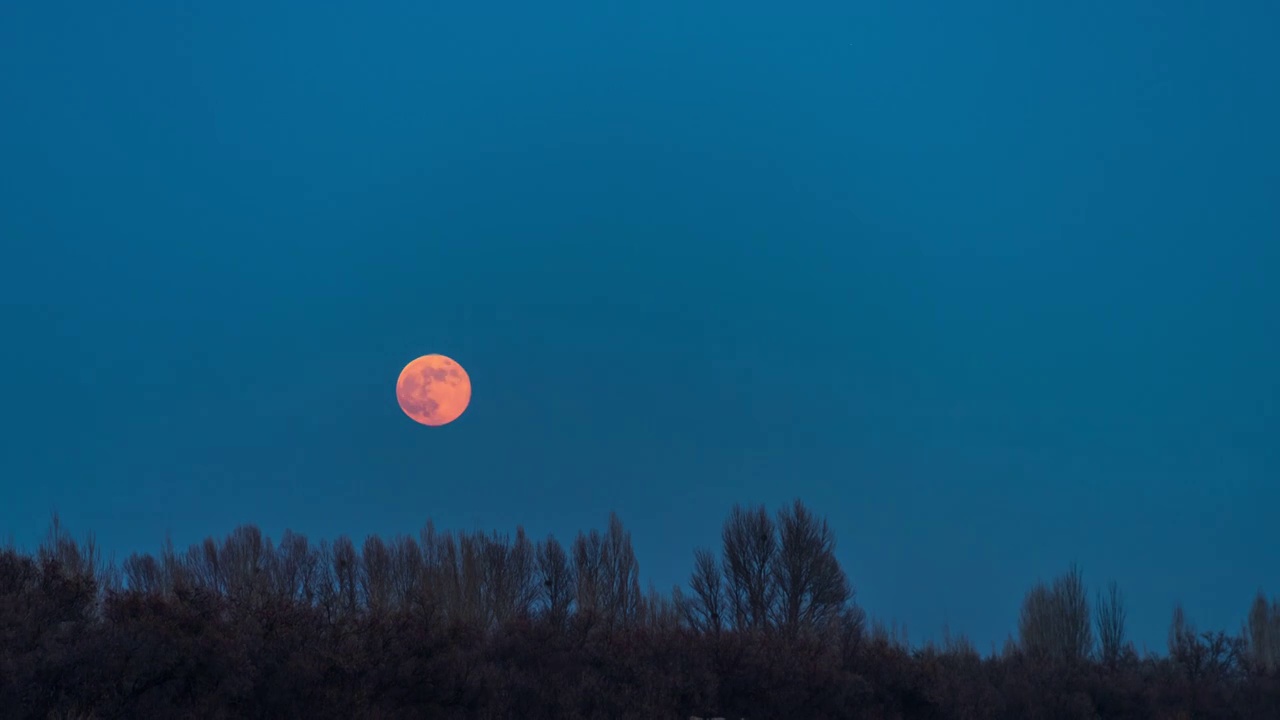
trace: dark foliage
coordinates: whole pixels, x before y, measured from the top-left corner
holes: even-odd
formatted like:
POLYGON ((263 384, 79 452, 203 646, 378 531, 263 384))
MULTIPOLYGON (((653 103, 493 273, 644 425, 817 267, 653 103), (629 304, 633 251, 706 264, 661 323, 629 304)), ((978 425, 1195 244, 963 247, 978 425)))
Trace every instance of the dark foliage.
POLYGON ((55 522, 49 538, 34 556, 0 549, 0 718, 661 718, 665 717, 1006 719, 1165 718, 1278 718, 1280 708, 1280 604, 1259 594, 1240 635, 1197 631, 1179 608, 1171 622, 1168 655, 1140 657, 1125 640, 1123 598, 1113 583, 1098 599, 1093 620, 1079 569, 1029 591, 1018 622, 1019 634, 1001 653, 982 658, 962 636, 917 648, 865 618, 834 555, 835 540, 825 522, 797 501, 772 517, 762 508, 734 508, 725 523, 721 553, 697 550, 688 592, 641 592, 630 536, 615 515, 604 532, 581 533, 567 548, 556 541, 473 533, 440 533, 429 524, 418 538, 368 539, 359 547, 345 537, 316 546, 289 532, 276 544, 248 525, 179 553, 167 544, 158 556, 132 555, 117 569, 100 561, 92 541, 76 544, 55 522))

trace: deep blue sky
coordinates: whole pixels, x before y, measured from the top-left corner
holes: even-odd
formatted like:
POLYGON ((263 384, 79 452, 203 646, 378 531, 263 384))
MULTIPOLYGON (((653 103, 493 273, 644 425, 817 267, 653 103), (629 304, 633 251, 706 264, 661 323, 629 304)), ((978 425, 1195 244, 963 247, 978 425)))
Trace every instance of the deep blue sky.
POLYGON ((1023 592, 1077 560, 1094 587, 1114 577, 1128 595, 1134 636, 1160 649, 1175 601, 1201 626, 1236 630, 1256 589, 1280 593, 1280 288, 1280 46, 1275 2, 596 3, 66 2, 0 3, 0 398, 0 531, 31 547, 53 511, 118 554, 157 549, 167 531, 182 546, 245 522, 321 536, 414 533, 424 523, 570 536, 618 511, 633 534, 645 583, 685 582, 696 545, 717 547, 721 521, 735 501, 777 505, 797 496, 829 517, 860 602, 875 616, 907 623, 914 641, 949 625, 987 649, 1013 631, 1023 592), (416 426, 396 406, 393 383, 404 362, 433 351, 459 359, 476 386, 469 412, 445 428, 416 426))

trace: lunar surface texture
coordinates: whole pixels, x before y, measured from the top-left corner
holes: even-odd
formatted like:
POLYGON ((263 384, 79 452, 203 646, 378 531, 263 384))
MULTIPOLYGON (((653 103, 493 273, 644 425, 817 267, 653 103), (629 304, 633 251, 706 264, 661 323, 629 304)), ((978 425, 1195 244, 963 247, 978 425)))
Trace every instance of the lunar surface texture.
POLYGON ((396 386, 397 400, 403 412, 416 422, 430 426, 441 426, 456 420, 468 407, 471 396, 470 378, 464 368, 453 359, 439 354, 429 354, 417 358, 406 365, 399 375, 396 386))

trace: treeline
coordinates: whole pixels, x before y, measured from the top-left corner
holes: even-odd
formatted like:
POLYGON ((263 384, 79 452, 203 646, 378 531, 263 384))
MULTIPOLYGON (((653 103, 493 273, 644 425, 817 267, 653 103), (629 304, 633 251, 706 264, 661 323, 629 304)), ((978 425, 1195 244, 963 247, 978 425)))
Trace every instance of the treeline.
POLYGON ((772 515, 762 507, 734 507, 724 523, 719 551, 696 550, 687 589, 641 590, 631 538, 615 514, 604 531, 581 532, 572 542, 475 532, 440 532, 429 523, 417 537, 367 538, 358 548, 348 537, 317 544, 287 530, 276 544, 251 525, 180 551, 167 542, 158 554, 134 554, 118 565, 106 562, 91 539, 76 543, 56 520, 38 551, 0 550, 0 718, 683 718, 691 715, 753 718, 1066 718, 1280 718, 1280 603, 1258 596, 1240 633, 1199 632, 1179 609, 1171 620, 1168 655, 1139 656, 1125 636, 1126 608, 1114 583, 1091 598, 1077 568, 1028 591, 1017 629, 1001 652, 982 657, 963 636, 916 648, 862 613, 835 554, 835 539, 826 522, 797 501, 772 515))

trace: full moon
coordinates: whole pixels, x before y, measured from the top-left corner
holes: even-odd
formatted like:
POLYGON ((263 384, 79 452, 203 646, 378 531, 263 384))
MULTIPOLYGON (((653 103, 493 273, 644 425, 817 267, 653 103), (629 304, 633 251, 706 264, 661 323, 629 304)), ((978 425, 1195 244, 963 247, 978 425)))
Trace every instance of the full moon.
POLYGON ((404 367, 399 376, 396 387, 397 400, 403 412, 416 422, 431 426, 445 425, 457 419, 467 408, 471 395, 471 384, 467 372, 454 359, 438 354, 430 354, 416 358, 404 367))

